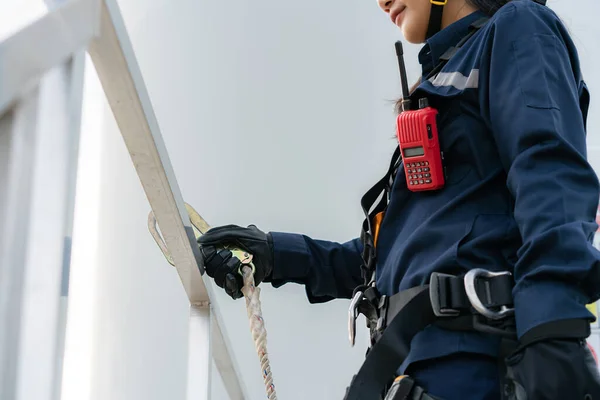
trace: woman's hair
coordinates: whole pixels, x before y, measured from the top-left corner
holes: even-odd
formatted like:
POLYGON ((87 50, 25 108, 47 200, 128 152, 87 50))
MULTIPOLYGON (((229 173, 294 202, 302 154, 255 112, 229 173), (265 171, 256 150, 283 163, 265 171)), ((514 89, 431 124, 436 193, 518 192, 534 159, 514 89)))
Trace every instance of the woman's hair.
POLYGON ((467 3, 483 12, 489 16, 491 16, 497 12, 500 8, 512 0, 466 0, 467 3))

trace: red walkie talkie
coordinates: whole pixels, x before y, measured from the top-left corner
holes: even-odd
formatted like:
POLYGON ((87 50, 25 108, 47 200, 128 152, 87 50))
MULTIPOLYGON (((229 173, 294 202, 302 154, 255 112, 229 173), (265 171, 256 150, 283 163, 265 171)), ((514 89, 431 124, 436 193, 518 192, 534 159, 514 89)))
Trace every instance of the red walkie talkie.
POLYGON ((402 156, 408 189, 414 192, 436 190, 442 188, 445 184, 441 150, 439 144, 436 118, 438 111, 428 105, 427 97, 419 99, 419 110, 410 110, 410 103, 406 72, 403 55, 402 43, 398 41, 395 46, 399 64, 403 98, 401 102, 402 109, 397 118, 397 135, 402 156))

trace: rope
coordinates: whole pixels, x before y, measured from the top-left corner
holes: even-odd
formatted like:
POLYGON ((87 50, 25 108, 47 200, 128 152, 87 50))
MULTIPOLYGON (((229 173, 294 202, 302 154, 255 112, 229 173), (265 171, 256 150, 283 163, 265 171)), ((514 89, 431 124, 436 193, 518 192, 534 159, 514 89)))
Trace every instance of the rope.
POLYGON ((242 273, 244 284, 242 291, 246 299, 247 313, 250 324, 250 328, 255 345, 256 350, 260 360, 260 364, 262 372, 268 400, 276 400, 277 398, 273 381, 266 345, 267 339, 267 335, 262 314, 260 299, 260 288, 255 286, 253 271, 251 267, 247 266, 243 266, 242 273))
MULTIPOLYGON (((252 262, 253 256, 240 249, 234 248, 230 248, 232 254, 240 260, 242 264, 241 270, 244 284, 242 291, 246 299, 247 313, 249 319, 251 332, 259 358, 268 400, 277 400, 276 394, 266 347, 267 335, 262 314, 260 299, 260 289, 255 286, 253 273, 254 269, 252 262)), ((160 248, 163 254, 169 263, 174 266, 175 264, 160 233, 158 231, 156 219, 153 212, 150 212, 148 218, 148 227, 151 234, 160 248)), ((186 209, 189 215, 196 239, 209 230, 210 226, 189 204, 185 203, 186 209)))

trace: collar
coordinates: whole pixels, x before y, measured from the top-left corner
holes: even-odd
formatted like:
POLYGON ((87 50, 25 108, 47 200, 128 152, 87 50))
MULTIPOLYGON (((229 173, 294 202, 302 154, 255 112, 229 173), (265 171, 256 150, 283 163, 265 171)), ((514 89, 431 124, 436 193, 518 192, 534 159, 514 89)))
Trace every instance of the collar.
POLYGON ((468 34, 470 25, 478 19, 487 16, 482 11, 476 11, 453 23, 434 35, 428 39, 423 47, 420 51, 418 56, 419 62, 422 67, 422 73, 424 77, 437 65, 441 56, 451 47, 455 45, 464 37, 468 34))

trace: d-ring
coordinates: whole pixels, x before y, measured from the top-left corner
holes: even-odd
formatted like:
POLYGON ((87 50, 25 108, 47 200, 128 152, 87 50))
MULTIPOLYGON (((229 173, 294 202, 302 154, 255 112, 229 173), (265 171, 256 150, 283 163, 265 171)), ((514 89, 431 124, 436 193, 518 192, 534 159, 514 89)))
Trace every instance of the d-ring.
POLYGON ((505 318, 514 314, 514 308, 510 308, 506 306, 501 306, 499 311, 495 311, 490 309, 483 304, 476 290, 475 285, 476 279, 481 278, 491 278, 506 275, 510 275, 510 272, 506 271, 500 272, 493 272, 482 269, 472 269, 464 276, 464 285, 467 296, 474 309, 482 315, 493 320, 499 320, 505 318))

